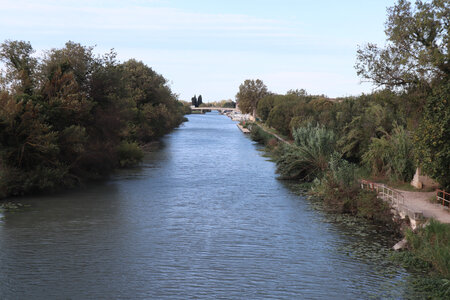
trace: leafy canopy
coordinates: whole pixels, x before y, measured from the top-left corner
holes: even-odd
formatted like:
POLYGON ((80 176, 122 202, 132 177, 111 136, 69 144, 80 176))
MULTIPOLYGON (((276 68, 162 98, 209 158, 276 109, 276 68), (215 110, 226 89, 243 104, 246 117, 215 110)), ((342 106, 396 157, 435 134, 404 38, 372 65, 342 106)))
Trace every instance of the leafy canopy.
POLYGON ((413 6, 408 0, 399 0, 394 6, 388 9, 388 18, 386 25, 387 44, 383 49, 374 44, 369 44, 357 50, 357 60, 356 67, 358 75, 365 79, 373 82, 379 86, 406 88, 421 85, 431 86, 433 82, 448 79, 450 72, 449 41, 450 15, 450 2, 446 0, 434 0, 430 2, 418 1, 413 6))
POLYGON ((255 113, 258 102, 268 94, 267 88, 263 81, 258 79, 256 80, 248 80, 250 79, 244 81, 239 87, 239 91, 236 95, 236 99, 238 103, 240 110, 245 113, 255 113))

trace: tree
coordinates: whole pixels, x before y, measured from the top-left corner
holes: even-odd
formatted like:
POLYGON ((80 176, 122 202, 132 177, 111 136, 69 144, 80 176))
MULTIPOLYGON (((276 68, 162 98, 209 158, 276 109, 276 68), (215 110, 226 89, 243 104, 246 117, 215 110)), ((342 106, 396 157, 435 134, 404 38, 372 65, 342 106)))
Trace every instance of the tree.
POLYGON ((291 89, 287 91, 286 95, 294 95, 298 97, 304 97, 308 96, 308 94, 305 89, 297 89, 293 90, 295 89, 291 89))
POLYGON ((198 107, 198 101, 196 95, 193 95, 195 96, 191 98, 192 105, 195 107, 198 107))
MULTIPOLYGON (((296 103, 292 101, 283 101, 274 106, 273 109, 271 109, 267 119, 267 125, 274 128, 279 132, 284 135, 289 135, 290 131, 289 125, 293 116, 293 108, 296 103)), ((285 95, 280 97, 285 98, 285 95)), ((268 97, 264 98, 265 99, 268 97)))
POLYGON ((170 89, 165 78, 141 62, 132 59, 124 63, 118 63, 114 51, 95 57, 92 52, 93 48, 70 42, 60 49, 51 49, 39 60, 32 57, 33 49, 29 43, 16 41, 6 41, 0 47, 0 59, 5 63, 6 69, 0 80, 0 197, 38 191, 51 190, 74 185, 85 179, 109 173, 116 166, 125 166, 139 162, 142 157, 141 145, 156 139, 183 122, 183 105, 177 101, 177 97, 170 89))
POLYGON ((275 104, 275 99, 276 95, 267 95, 258 102, 257 109, 257 113, 263 122, 267 121, 267 120, 272 109, 274 108, 275 104))
POLYGON ((425 2, 418 0, 414 6, 406 0, 398 0, 395 6, 388 9, 388 18, 385 31, 388 42, 386 48, 380 49, 374 44, 369 44, 357 50, 357 62, 355 67, 359 76, 373 82, 378 86, 385 86, 391 88, 405 88, 423 85, 431 87, 435 81, 448 80, 450 72, 449 36, 450 22, 450 2, 446 0, 434 0, 430 2, 425 2))
POLYGON ((450 106, 448 102, 450 101, 450 81, 434 91, 433 95, 430 96, 425 107, 424 117, 415 135, 414 140, 416 147, 416 158, 420 164, 423 171, 438 181, 443 188, 450 190, 450 106))
POLYGON ((200 94, 197 100, 197 106, 200 106, 202 103, 202 97, 200 94))
POLYGON ((268 91, 266 86, 260 79, 254 80, 248 80, 250 79, 244 81, 239 87, 239 91, 236 95, 236 99, 238 103, 240 110, 245 113, 252 113, 255 118, 256 116, 256 108, 259 101, 267 95, 268 95, 268 91))
POLYGON ((7 67, 4 85, 10 88, 16 92, 31 95, 35 86, 35 81, 33 77, 36 69, 37 61, 32 55, 34 51, 30 43, 23 41, 12 41, 8 40, 0 45, 0 60, 4 62, 7 67))

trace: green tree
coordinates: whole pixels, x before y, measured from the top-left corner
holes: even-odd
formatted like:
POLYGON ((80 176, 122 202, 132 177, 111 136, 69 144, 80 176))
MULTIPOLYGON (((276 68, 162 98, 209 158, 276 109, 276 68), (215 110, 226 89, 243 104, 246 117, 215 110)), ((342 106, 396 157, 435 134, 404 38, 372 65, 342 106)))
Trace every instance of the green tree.
POLYGON ((268 94, 267 88, 262 81, 258 79, 256 80, 248 80, 250 79, 244 81, 239 87, 239 91, 236 95, 236 100, 238 104, 241 111, 245 113, 252 113, 255 118, 256 116, 256 110, 258 102, 268 94))
POLYGON ((416 159, 424 172, 438 181, 443 188, 450 191, 450 107, 449 103, 450 99, 450 81, 446 84, 440 86, 428 99, 425 108, 423 120, 415 134, 414 139, 416 147, 416 159))
POLYGON ((434 81, 447 80, 450 73, 449 32, 450 26, 450 2, 446 0, 435 0, 428 2, 418 0, 414 6, 408 0, 399 0, 394 6, 388 9, 388 18, 385 31, 388 42, 386 47, 381 49, 371 43, 357 51, 357 61, 356 67, 358 75, 373 82, 379 86, 396 87, 414 87, 422 84, 429 85, 434 81))
POLYGON ((197 106, 201 106, 202 102, 203 104, 202 100, 202 96, 200 94, 197 100, 197 106))
POLYGON ((257 107, 257 114, 261 119, 264 122, 266 122, 272 109, 274 108, 275 104, 275 99, 276 95, 267 95, 258 102, 257 107))
POLYGON ((283 101, 271 108, 269 115, 267 119, 267 125, 274 128, 282 134, 285 135, 289 135, 290 131, 289 125, 293 116, 293 107, 295 106, 295 102, 287 101, 283 101))
POLYGON ((32 57, 33 50, 29 43, 13 41, 6 41, 0 47, 0 57, 7 67, 0 86, 0 196, 6 196, 48 190, 71 186, 89 178, 105 175, 118 166, 126 166, 137 163, 143 158, 141 144, 154 140, 180 124, 183 120, 184 107, 170 89, 165 78, 141 62, 135 60, 119 63, 116 59, 116 53, 112 51, 101 56, 94 56, 91 48, 69 41, 62 49, 50 49, 41 60, 32 57))

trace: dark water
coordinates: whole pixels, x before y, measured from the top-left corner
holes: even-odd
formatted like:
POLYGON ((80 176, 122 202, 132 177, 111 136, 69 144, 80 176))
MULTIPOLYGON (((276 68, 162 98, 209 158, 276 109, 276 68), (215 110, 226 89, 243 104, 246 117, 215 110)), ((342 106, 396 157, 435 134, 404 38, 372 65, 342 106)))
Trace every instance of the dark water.
POLYGON ((165 138, 161 147, 148 155, 141 167, 119 172, 108 181, 91 187, 58 195, 22 199, 32 206, 23 211, 5 213, 0 225, 0 299, 196 299, 200 298, 223 299, 354 299, 409 298, 408 274, 385 259, 392 241, 373 227, 349 220, 341 221, 314 208, 310 201, 296 194, 290 187, 276 179, 273 163, 264 158, 256 145, 239 131, 234 122, 223 116, 212 113, 204 115, 191 115, 188 122, 165 138))

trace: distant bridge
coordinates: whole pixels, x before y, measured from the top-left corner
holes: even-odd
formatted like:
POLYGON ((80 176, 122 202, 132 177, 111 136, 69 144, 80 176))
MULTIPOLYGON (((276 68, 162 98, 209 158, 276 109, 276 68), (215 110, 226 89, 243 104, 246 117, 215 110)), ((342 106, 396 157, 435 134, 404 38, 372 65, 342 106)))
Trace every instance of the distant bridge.
POLYGON ((214 107, 192 107, 190 108, 194 111, 199 111, 204 112, 210 110, 216 110, 220 112, 227 111, 238 111, 238 109, 234 108, 215 107, 214 107))

